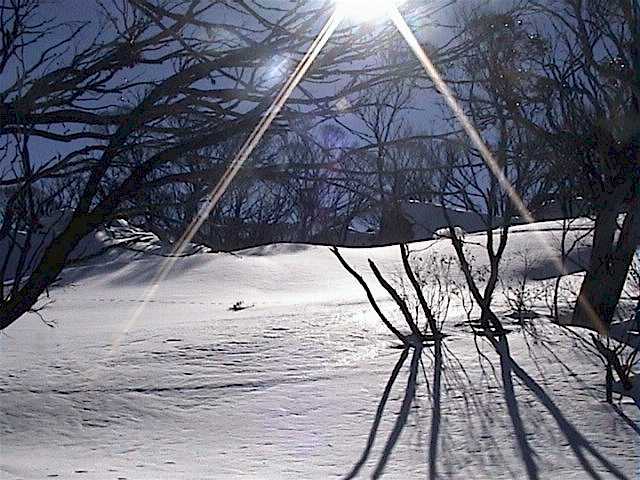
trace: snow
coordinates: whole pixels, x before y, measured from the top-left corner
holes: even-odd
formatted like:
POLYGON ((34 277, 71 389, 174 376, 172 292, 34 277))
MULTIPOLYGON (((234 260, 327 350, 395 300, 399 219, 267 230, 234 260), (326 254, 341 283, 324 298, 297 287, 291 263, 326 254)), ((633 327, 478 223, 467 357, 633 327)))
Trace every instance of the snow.
MULTIPOLYGON (((115 247, 129 247, 143 251, 157 253, 166 253, 170 250, 161 244, 155 235, 132 226, 123 220, 116 220, 104 229, 92 232, 81 240, 70 256, 72 262, 86 259, 96 256, 102 256, 101 263, 107 257, 103 255, 115 247)), ((39 218, 38 228, 31 232, 30 236, 24 231, 17 231, 15 240, 6 238, 0 240, 0 258, 7 259, 4 282, 12 282, 20 262, 21 256, 25 255, 27 260, 26 264, 33 267, 53 238, 58 234, 71 218, 71 214, 67 211, 63 211, 56 214, 39 218)))
MULTIPOLYGON (((368 305, 363 293, 326 247, 287 244, 271 245, 229 254, 194 251, 177 261, 135 322, 130 323, 166 256, 157 239, 141 236, 127 248, 114 248, 66 271, 59 286, 51 291, 53 302, 42 313, 58 326, 49 329, 36 316, 19 319, 0 339, 0 479, 78 478, 83 479, 301 479, 344 478, 362 457, 389 378, 402 352, 368 305), (251 308, 231 310, 238 301, 251 308)), ((542 478, 635 478, 639 473, 638 408, 627 399, 613 407, 604 402, 603 367, 577 337, 541 318, 532 320, 538 336, 517 329, 508 337, 513 360, 536 382, 534 386, 512 373, 514 396, 504 387, 499 358, 487 342, 477 338, 480 355, 469 329, 457 325, 464 320, 461 308, 454 304, 447 323, 439 414, 434 399, 434 353, 425 348, 417 373, 415 400, 408 411, 403 406, 412 359, 409 353, 390 392, 370 453, 364 460, 358 478, 370 478, 386 452, 397 420, 407 419, 384 470, 384 478, 426 478, 434 465, 438 478, 473 479, 527 478, 527 464, 542 478)), ((546 242, 558 245, 559 222, 514 227, 504 268, 504 279, 522 276, 525 257, 540 286, 556 275, 546 242)), ((401 271, 398 247, 369 249, 342 249, 345 258, 364 274, 370 257, 389 275, 401 271)), ((448 241, 436 240, 412 245, 422 257, 454 254, 448 241)), ((482 263, 483 234, 467 234, 468 250, 482 263)), ((371 282, 376 297, 385 298, 382 289, 371 282)), ((395 312, 390 302, 384 301, 386 311, 395 312)))
MULTIPOLYGON (((451 232, 448 226, 447 228, 442 228, 435 231, 433 235, 433 239, 452 238, 451 232)), ((456 238, 463 238, 467 234, 460 226, 454 226, 454 233, 456 238)))
POLYGON ((452 208, 444 208, 438 204, 430 202, 408 202, 403 205, 403 210, 413 225, 413 231, 415 238, 419 239, 432 238, 439 230, 447 228, 449 224, 455 225, 468 232, 477 232, 485 229, 486 221, 479 213, 452 208))
MULTIPOLYGON (((449 208, 433 202, 411 201, 405 201, 400 204, 400 212, 412 226, 412 236, 406 241, 415 241, 435 238, 438 232, 447 229, 450 223, 468 232, 476 232, 484 230, 487 222, 485 218, 476 212, 454 208, 449 208)), ((379 212, 371 210, 354 218, 350 224, 351 244, 361 246, 375 244, 376 235, 379 231, 381 219, 379 212)), ((496 225, 500 219, 495 219, 496 225)))

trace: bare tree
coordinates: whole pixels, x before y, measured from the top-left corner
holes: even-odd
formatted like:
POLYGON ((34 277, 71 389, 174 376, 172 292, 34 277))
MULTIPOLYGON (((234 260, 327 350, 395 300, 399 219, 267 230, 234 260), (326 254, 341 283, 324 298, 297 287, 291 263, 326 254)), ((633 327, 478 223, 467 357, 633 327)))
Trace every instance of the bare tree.
POLYGON ((511 13, 475 12, 464 20, 466 27, 459 40, 469 47, 467 61, 451 71, 450 75, 460 85, 456 88, 458 99, 465 108, 469 118, 482 134, 492 155, 493 167, 488 167, 474 145, 462 138, 455 138, 434 148, 434 154, 440 161, 440 195, 443 211, 449 222, 449 234, 463 273, 475 301, 482 311, 478 325, 483 330, 499 333, 503 330, 501 323, 491 309, 492 302, 500 277, 500 265, 508 243, 509 231, 519 213, 516 199, 512 198, 494 173, 497 169, 509 182, 525 204, 537 196, 545 185, 543 181, 543 164, 534 137, 510 118, 510 108, 503 100, 503 92, 511 88, 510 84, 525 76, 520 73, 536 52, 520 21, 511 13), (477 270, 469 256, 464 239, 457 234, 455 225, 444 207, 458 207, 476 214, 484 225, 485 248, 488 264, 486 272, 477 270))
POLYGON ((511 110, 512 117, 548 146, 551 177, 566 197, 582 197, 588 200, 594 219, 594 230, 590 262, 573 313, 572 324, 603 331, 612 322, 633 255, 640 242, 640 160, 638 119, 640 114, 640 6, 633 0, 606 2, 598 0, 559 0, 554 2, 530 2, 525 13, 534 17, 530 36, 544 46, 544 53, 528 73, 536 81, 527 88, 516 90, 525 99, 515 103, 513 96, 505 93, 501 97, 511 110))
MULTIPOLYGON (((39 0, 18 0, 2 4, 0 31, 4 32, 0 66, 3 79, 0 107, 3 165, 1 186, 16 187, 20 199, 34 215, 31 191, 38 185, 62 178, 78 187, 69 199, 70 214, 59 231, 37 249, 23 248, 23 280, 4 290, 0 303, 0 328, 5 328, 34 306, 42 293, 55 281, 82 238, 112 218, 128 213, 141 214, 136 199, 163 182, 170 183, 177 170, 172 165, 186 155, 205 154, 207 148, 221 144, 252 129, 269 104, 278 85, 264 75, 274 56, 289 59, 287 71, 291 69, 318 29, 318 17, 329 17, 325 4, 319 10, 303 5, 274 10, 255 2, 239 2, 116 0, 103 3, 101 28, 92 30, 89 23, 60 25, 42 18, 39 0), (220 24, 210 20, 231 10, 236 21, 220 24), (48 40, 52 32, 69 32, 57 41, 48 40)), ((335 62, 340 64, 343 54, 335 51, 330 61, 318 65, 313 80, 320 83, 335 62)), ((8 208, 1 230, 17 232, 21 227, 8 208)), ((303 111, 288 108, 276 128, 303 111)), ((301 96, 290 103, 308 108, 316 103, 301 96)))

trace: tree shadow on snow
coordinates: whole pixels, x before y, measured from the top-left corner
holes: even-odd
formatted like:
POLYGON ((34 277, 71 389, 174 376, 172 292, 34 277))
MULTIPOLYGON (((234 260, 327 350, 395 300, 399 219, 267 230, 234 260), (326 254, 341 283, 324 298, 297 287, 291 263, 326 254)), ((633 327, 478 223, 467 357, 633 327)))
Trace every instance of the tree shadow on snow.
POLYGON ((535 454, 528 441, 514 389, 512 374, 512 363, 506 336, 502 336, 497 343, 497 349, 499 349, 501 374, 504 397, 509 416, 513 427, 519 453, 525 466, 528 478, 532 480, 539 480, 538 468, 534 458, 535 454))
MULTIPOLYGON (((369 458, 377 436, 384 412, 392 390, 398 376, 412 351, 408 378, 400 410, 395 420, 393 428, 386 441, 380 457, 370 478, 378 479, 382 476, 394 449, 408 420, 411 411, 411 407, 416 395, 417 381, 422 352, 422 349, 415 349, 405 348, 397 362, 386 385, 377 409, 364 451, 352 469, 343 479, 347 480, 355 478, 359 473, 369 458)), ((432 394, 433 398, 433 406, 431 418, 431 428, 429 447, 429 458, 437 459, 440 416, 440 398, 441 386, 442 352, 440 342, 436 342, 434 347, 435 357, 432 394)), ((436 469, 436 462, 429 462, 430 468, 430 478, 437 478, 436 469)))
MULTIPOLYGON (((507 337, 488 339, 499 357, 501 391, 513 432, 513 439, 528 479, 533 480, 545 478, 537 462, 538 456, 529 441, 530 436, 527 432, 514 386, 514 378, 523 387, 532 393, 535 399, 553 419, 552 423, 562 434, 585 474, 585 478, 602 479, 602 474, 598 470, 605 471, 614 478, 623 479, 629 478, 618 468, 614 465, 587 440, 565 416, 559 407, 541 385, 528 374, 511 356, 507 337)), ((374 480, 382 476, 401 434, 407 423, 416 394, 418 373, 423 351, 419 349, 407 349, 403 350, 392 372, 379 402, 363 453, 348 474, 342 478, 346 480, 358 477, 371 455, 392 389, 410 354, 411 358, 407 383, 399 412, 371 476, 374 480)), ((430 429, 428 436, 426 461, 428 469, 428 479, 433 480, 439 478, 438 467, 442 421, 443 364, 442 345, 438 342, 433 347, 433 362, 432 383, 429 393, 431 404, 430 429)), ((480 438, 474 441, 483 448, 499 450, 494 454, 501 456, 500 450, 508 446, 488 438, 485 430, 480 438)), ((495 404, 480 406, 488 416, 494 414, 495 404)), ((447 449, 447 455, 453 455, 451 451, 447 449)), ((633 426, 634 430, 638 432, 638 426, 633 426)))
MULTIPOLYGON (((564 259, 557 257, 555 258, 551 257, 537 258, 534 264, 525 270, 520 270, 520 275, 527 275, 531 280, 538 281, 553 279, 563 276, 585 271, 590 259, 590 248, 581 247, 577 248, 564 259)), ((515 269, 514 275, 518 273, 518 269, 515 269)))
POLYGON ((527 477, 532 480, 540 479, 538 467, 535 460, 536 456, 527 438, 527 434, 520 414, 520 410, 513 386, 513 377, 515 376, 525 388, 529 390, 539 402, 553 418, 583 470, 589 478, 598 479, 604 478, 596 470, 597 463, 617 479, 624 479, 628 478, 621 470, 604 457, 573 425, 565 416, 562 411, 542 386, 531 377, 511 356, 506 335, 501 337, 488 339, 499 356, 503 391, 506 406, 514 431, 518 451, 527 473, 527 477))
MULTIPOLYGON (((397 417, 392 431, 387 439, 382 455, 375 468, 372 478, 379 478, 383 473, 392 452, 408 419, 412 402, 415 396, 418 371, 421 353, 419 349, 414 349, 410 364, 410 370, 400 412, 397 417)), ((348 480, 356 477, 368 459, 376 439, 385 408, 396 380, 409 355, 409 348, 405 348, 396 364, 386 385, 377 409, 364 452, 351 470, 343 479, 348 480)))

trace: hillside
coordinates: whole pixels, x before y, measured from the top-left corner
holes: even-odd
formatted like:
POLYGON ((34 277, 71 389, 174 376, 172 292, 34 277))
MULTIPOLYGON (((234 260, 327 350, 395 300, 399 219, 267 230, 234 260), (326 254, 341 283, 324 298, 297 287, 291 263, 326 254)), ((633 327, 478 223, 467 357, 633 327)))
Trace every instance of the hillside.
MULTIPOLYGON (((626 399, 619 408, 604 404, 603 367, 575 332, 551 324, 544 316, 531 321, 525 331, 514 324, 509 340, 513 358, 549 398, 543 402, 534 386, 515 380, 515 397, 506 390, 499 361, 488 344, 469 333, 462 308, 454 302, 444 329, 447 333, 441 396, 433 403, 433 353, 426 351, 414 382, 409 359, 402 364, 379 423, 375 415, 401 351, 367 304, 363 293, 326 247, 285 244, 260 247, 229 254, 196 252, 177 260, 168 277, 149 295, 155 274, 167 259, 156 238, 138 238, 134 249, 115 247, 67 270, 42 314, 55 328, 46 327, 36 315, 19 320, 0 339, 0 428, 2 432, 1 479, 83 478, 96 479, 343 478, 362 459, 361 477, 368 478, 386 457, 385 478, 424 478, 430 474, 427 459, 432 457, 438 478, 525 478, 533 463, 541 478, 635 478, 638 466, 638 409, 626 399), (415 399, 409 411, 403 407, 403 399, 415 386, 415 399), (233 311, 238 302, 247 309, 233 311), (521 419, 514 417, 514 401, 521 419)), ((559 274, 550 253, 559 240, 559 222, 514 227, 503 271, 504 285, 513 284, 527 271, 531 286, 541 288, 559 274)), ((370 257, 389 275, 401 270, 397 246, 371 249, 344 249, 344 256, 362 273, 370 257)), ((423 259, 453 255, 447 239, 411 245, 423 259)), ((467 235, 470 251, 482 262, 483 235, 467 235)), ((577 281, 583 247, 569 269, 577 281)), ((384 307, 399 320, 388 300, 384 307)), ((375 287, 375 295, 384 299, 382 288, 375 287)), ((544 315, 544 301, 535 308, 544 315)), ((502 298, 501 312, 509 312, 502 298)))

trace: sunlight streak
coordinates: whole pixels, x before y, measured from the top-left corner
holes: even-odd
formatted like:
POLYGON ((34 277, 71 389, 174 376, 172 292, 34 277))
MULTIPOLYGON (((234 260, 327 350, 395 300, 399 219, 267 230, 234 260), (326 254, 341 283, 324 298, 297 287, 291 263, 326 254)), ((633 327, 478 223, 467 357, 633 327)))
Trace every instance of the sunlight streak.
POLYGON ((474 145, 478 150, 489 169, 514 204, 520 215, 529 223, 535 223, 534 218, 511 183, 506 176, 471 121, 455 98, 452 91, 444 81, 435 66, 431 61, 404 19, 397 9, 392 9, 390 15, 392 20, 434 83, 438 92, 442 94, 447 104, 451 109, 474 145))
POLYGON ((142 301, 117 338, 113 341, 113 347, 117 348, 126 334, 137 322, 148 304, 149 300, 153 298, 180 256, 184 254, 187 247, 201 226, 211 213, 275 119, 293 92, 310 68, 344 17, 344 12, 337 8, 316 38, 305 55, 285 83, 269 108, 265 113, 229 165, 218 183, 207 193, 206 200, 182 236, 177 242, 171 254, 163 263, 154 277, 148 290, 144 296, 142 301))
MULTIPOLYGON (((535 219, 505 174, 482 138, 480 134, 455 98, 453 92, 445 82, 419 42, 397 7, 390 5, 389 14, 391 19, 433 82, 437 90, 441 94, 474 145, 480 153, 485 163, 502 188, 506 193, 520 215, 529 224, 536 223, 535 219)), ((540 232, 536 232, 541 244, 554 260, 555 266, 562 275, 567 275, 568 271, 551 246, 543 237, 540 232)), ((586 310, 600 333, 606 332, 606 328, 592 306, 579 296, 578 301, 586 310)))

